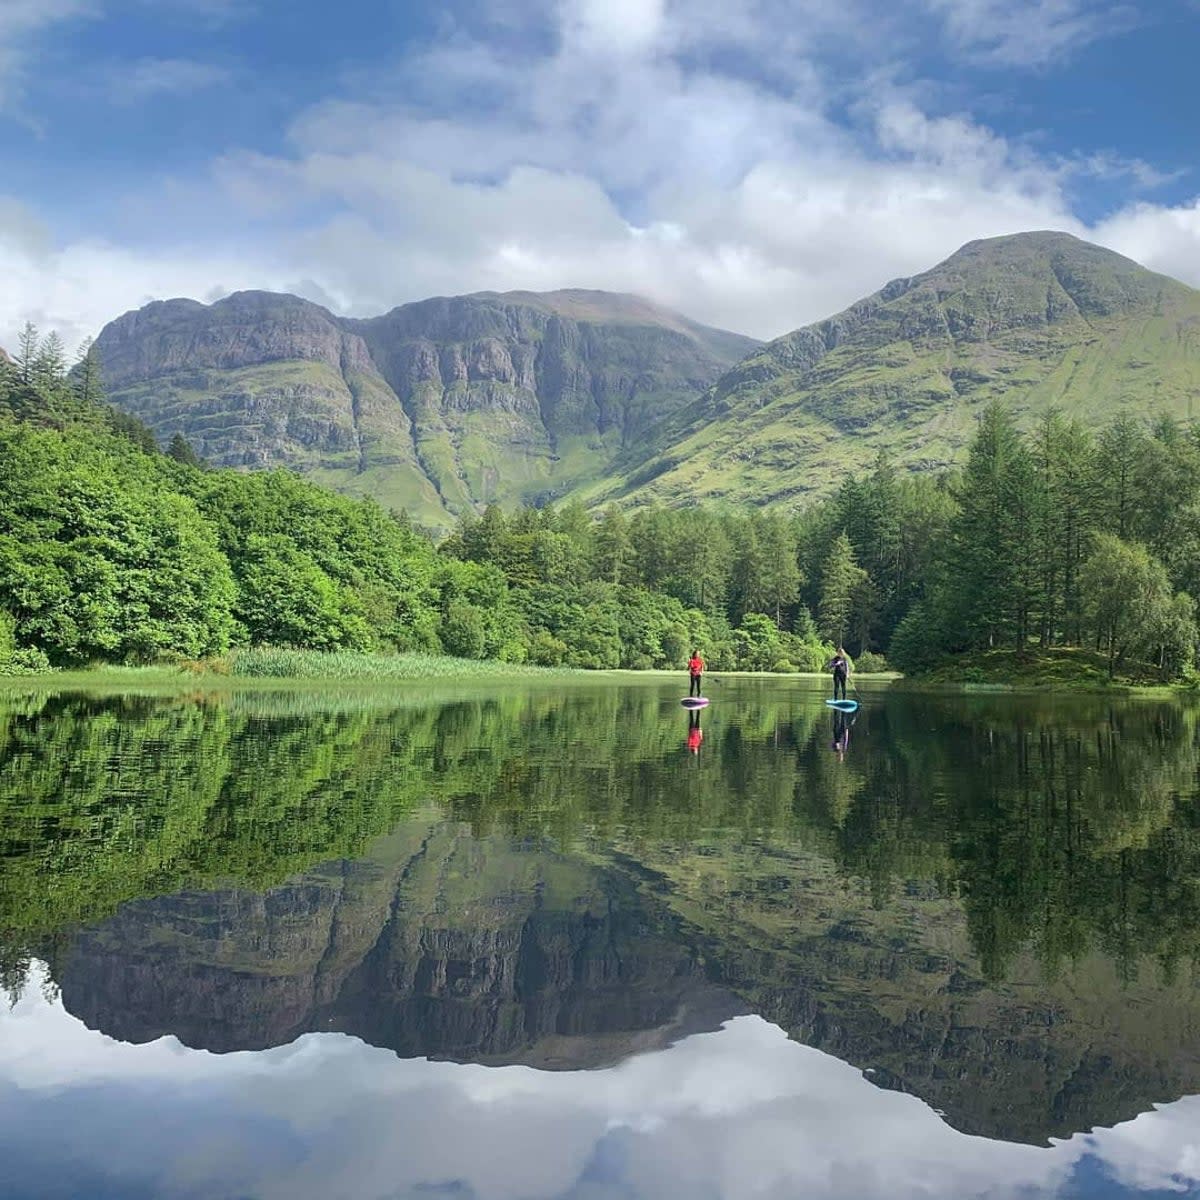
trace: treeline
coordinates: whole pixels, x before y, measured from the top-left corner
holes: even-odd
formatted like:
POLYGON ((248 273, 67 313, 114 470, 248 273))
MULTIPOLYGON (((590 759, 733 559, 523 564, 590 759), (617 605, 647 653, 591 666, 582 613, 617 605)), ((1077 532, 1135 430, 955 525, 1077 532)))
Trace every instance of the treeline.
POLYGON ((795 513, 650 506, 630 513, 612 505, 596 518, 580 505, 469 515, 439 547, 400 515, 325 491, 284 470, 251 474, 208 469, 180 436, 163 452, 146 426, 104 404, 95 350, 87 343, 69 370, 60 341, 29 326, 14 362, 0 361, 0 663, 10 670, 101 661, 139 661, 216 656, 237 645, 444 653, 460 657, 588 668, 679 668, 695 645, 714 669, 819 670, 842 643, 864 670, 889 664, 914 673, 974 650, 1082 647, 1103 653, 1111 674, 1132 662, 1151 663, 1168 679, 1193 668, 1197 635, 1193 600, 1200 585, 1200 432, 1165 420, 1149 425, 1126 416, 1095 434, 1055 414, 1024 435, 999 405, 987 409, 963 471, 935 477, 898 474, 883 457, 867 474, 848 476, 834 494, 795 513))
POLYGON ((986 410, 963 472, 950 485, 955 507, 942 535, 932 547, 924 591, 896 626, 888 647, 891 660, 904 671, 921 670, 959 652, 1007 647, 1025 654, 1032 647, 1080 647, 1103 653, 1111 675, 1131 661, 1155 664, 1165 677, 1177 677, 1193 668, 1197 637, 1194 597, 1200 584, 1200 427, 1183 427, 1165 418, 1149 425, 1125 415, 1095 434, 1058 414, 1046 415, 1031 433, 1022 434, 1002 407, 995 405, 986 410))
POLYGON ((161 453, 149 429, 103 404, 94 353, 86 346, 75 369, 68 373, 58 343, 27 330, 15 363, 0 363, 0 663, 10 670, 101 661, 143 662, 216 656, 239 644, 277 644, 329 649, 442 651, 455 645, 455 625, 463 599, 485 609, 502 601, 506 586, 499 570, 440 558, 428 538, 370 501, 351 500, 316 487, 285 471, 251 474, 205 469, 181 437, 161 453))
POLYGON ((858 658, 859 670, 883 666, 879 652, 913 602, 922 596, 937 544, 953 515, 953 501, 944 480, 900 475, 883 459, 868 476, 850 478, 834 497, 794 514, 769 510, 673 509, 655 505, 628 513, 612 504, 595 521, 577 502, 560 509, 525 509, 508 516, 493 506, 480 517, 468 515, 440 548, 443 555, 500 568, 524 621, 535 631, 530 651, 542 661, 590 666, 658 667, 679 665, 690 644, 700 647, 710 665, 720 669, 821 670, 837 644, 845 644, 858 658))

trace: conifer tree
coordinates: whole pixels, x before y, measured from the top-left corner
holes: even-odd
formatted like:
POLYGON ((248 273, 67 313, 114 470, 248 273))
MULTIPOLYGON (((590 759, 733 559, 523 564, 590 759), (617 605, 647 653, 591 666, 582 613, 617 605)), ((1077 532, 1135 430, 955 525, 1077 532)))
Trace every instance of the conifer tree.
POLYGON ((41 344, 40 334, 32 322, 27 321, 18 335, 18 346, 14 361, 19 383, 30 387, 35 382, 35 372, 40 352, 41 344))
POLYGON ((199 468, 204 465, 202 460, 195 452, 192 446, 182 434, 177 432, 172 438, 168 446, 167 455, 176 461, 186 465, 199 468))
POLYGON ((100 404, 104 402, 104 396, 99 353, 95 346, 94 339, 89 336, 80 344, 73 373, 74 390, 79 400, 86 405, 100 404))
POLYGON ((856 563, 849 537, 843 532, 835 540, 823 565, 821 576, 821 593, 817 613, 818 628, 823 637, 839 645, 847 639, 855 609, 855 601, 860 595, 867 575, 856 563))

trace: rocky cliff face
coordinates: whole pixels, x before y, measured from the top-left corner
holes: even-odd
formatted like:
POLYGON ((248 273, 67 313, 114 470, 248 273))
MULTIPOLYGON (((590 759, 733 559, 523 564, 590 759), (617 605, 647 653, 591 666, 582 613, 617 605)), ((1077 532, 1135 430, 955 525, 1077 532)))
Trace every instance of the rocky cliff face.
POLYGON ((244 892, 189 894, 128 904, 110 921, 78 938, 57 970, 65 1006, 88 1024, 120 1039, 140 1043, 171 1033, 190 1046, 221 1052, 277 1046, 310 1031, 342 1031, 402 1054, 492 1063, 520 1062, 547 1068, 599 1066, 744 1011, 731 996, 712 987, 685 940, 672 935, 662 914, 655 917, 621 878, 549 853, 521 852, 502 838, 475 840, 459 825, 408 826, 370 860, 332 866, 262 895, 244 892))
POLYGON ((163 441, 182 432, 201 455, 220 465, 247 467, 282 465, 313 472, 324 482, 410 509, 422 518, 443 525, 451 515, 488 502, 551 496, 602 476, 615 456, 635 445, 654 425, 697 396, 756 342, 697 325, 636 298, 589 292, 487 294, 411 303, 373 320, 345 320, 294 296, 247 291, 207 306, 186 299, 154 303, 108 324, 96 342, 111 401, 145 421, 163 441))
POLYGON ((361 862, 330 864, 267 892, 193 893, 136 901, 59 951, 54 971, 67 1009, 91 1027, 133 1043, 173 1034, 188 1045, 218 1052, 272 1047, 314 1031, 341 1031, 407 1056, 571 1070, 606 1065, 750 1010, 866 1072, 878 1084, 918 1095, 966 1133, 1035 1143, 1123 1120, 1200 1088, 1200 1007, 1190 981, 1128 980, 1095 954, 1048 982, 1027 962, 1006 983, 985 982, 967 945, 957 902, 918 895, 878 910, 861 887, 805 851, 746 852, 715 887, 711 861, 646 843, 601 865, 497 836, 477 838, 464 825, 431 818, 407 822, 361 862))

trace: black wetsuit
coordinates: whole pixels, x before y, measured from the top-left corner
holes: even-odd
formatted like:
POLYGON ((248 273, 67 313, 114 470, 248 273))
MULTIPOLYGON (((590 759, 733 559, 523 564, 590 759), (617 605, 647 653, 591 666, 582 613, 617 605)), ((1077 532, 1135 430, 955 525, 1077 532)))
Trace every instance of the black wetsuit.
POLYGON ((846 700, 846 686, 848 674, 848 664, 844 658, 838 657, 833 660, 833 677, 834 699, 846 700))

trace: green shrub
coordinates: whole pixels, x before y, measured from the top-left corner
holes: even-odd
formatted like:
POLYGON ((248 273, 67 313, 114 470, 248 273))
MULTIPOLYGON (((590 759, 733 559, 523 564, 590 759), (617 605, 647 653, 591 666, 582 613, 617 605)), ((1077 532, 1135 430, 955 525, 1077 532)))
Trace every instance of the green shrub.
POLYGON ((785 659, 781 659, 773 663, 770 669, 772 673, 796 673, 797 669, 793 663, 785 659))
POLYGON ((860 673, 877 673, 886 672, 889 668, 887 661, 883 655, 870 651, 863 651, 855 661, 855 670, 860 673))
POLYGON ((18 676, 47 673, 53 669, 48 656, 39 648, 20 648, 13 651, 6 661, 0 661, 0 674, 14 676, 18 676))

